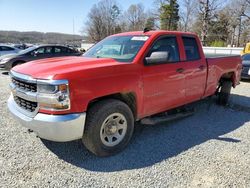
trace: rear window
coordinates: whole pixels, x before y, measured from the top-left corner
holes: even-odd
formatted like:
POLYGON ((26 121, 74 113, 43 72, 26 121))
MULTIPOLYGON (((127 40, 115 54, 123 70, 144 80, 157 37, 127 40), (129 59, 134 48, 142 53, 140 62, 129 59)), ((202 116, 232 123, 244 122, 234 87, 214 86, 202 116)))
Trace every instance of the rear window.
POLYGON ((60 47, 55 47, 55 53, 70 53, 73 51, 71 49, 64 47, 58 46, 60 47))
POLYGON ((187 61, 196 60, 200 59, 199 49, 195 38, 189 37, 182 37, 184 45, 186 56, 187 60, 189 60, 187 61))

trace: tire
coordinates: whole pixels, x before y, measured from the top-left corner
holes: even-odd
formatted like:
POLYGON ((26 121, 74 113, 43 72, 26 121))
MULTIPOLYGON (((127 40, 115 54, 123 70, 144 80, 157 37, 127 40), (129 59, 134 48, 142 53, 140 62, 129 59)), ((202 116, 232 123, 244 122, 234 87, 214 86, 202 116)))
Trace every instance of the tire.
POLYGON ((232 82, 227 80, 226 80, 221 83, 221 87, 218 97, 218 104, 221 105, 226 106, 228 103, 229 99, 232 86, 232 82))
POLYGON ((84 133, 82 139, 82 141, 86 148, 95 155, 103 157, 113 155, 119 152, 125 148, 128 144, 133 134, 134 130, 134 117, 132 112, 130 108, 124 103, 118 100, 112 99, 101 101, 95 104, 88 110, 84 133))

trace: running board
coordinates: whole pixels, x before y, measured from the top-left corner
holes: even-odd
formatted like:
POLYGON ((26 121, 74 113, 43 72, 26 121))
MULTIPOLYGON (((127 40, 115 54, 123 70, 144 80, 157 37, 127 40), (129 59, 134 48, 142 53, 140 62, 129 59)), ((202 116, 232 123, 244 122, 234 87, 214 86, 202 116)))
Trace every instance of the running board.
POLYGON ((175 120, 187 117, 193 115, 195 111, 194 109, 189 109, 183 108, 185 109, 176 109, 174 113, 171 111, 170 113, 168 112, 162 114, 157 116, 147 117, 141 120, 140 123, 144 125, 153 125, 158 124, 175 120))

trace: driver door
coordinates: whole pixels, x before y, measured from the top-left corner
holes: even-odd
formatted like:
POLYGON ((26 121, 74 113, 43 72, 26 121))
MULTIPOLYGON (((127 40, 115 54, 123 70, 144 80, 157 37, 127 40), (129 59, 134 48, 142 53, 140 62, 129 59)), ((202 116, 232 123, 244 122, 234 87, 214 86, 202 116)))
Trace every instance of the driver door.
POLYGON ((146 57, 150 57, 153 52, 160 52, 167 51, 169 55, 168 59, 166 62, 147 64, 145 60, 145 64, 143 72, 144 96, 144 114, 149 115, 165 111, 169 109, 173 108, 185 103, 185 75, 182 70, 185 63, 180 61, 179 51, 177 39, 175 36, 165 36, 161 37, 155 41, 146 57))

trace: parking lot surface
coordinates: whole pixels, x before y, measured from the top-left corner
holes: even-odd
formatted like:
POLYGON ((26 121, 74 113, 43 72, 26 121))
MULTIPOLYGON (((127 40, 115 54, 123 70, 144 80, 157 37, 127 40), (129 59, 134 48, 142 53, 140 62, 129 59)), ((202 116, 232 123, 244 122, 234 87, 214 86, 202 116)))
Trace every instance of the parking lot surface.
POLYGON ((233 90, 229 106, 225 107, 216 106, 214 98, 203 100, 195 104, 196 111, 193 116, 173 122, 152 126, 146 126, 138 125, 134 137, 128 147, 118 155, 106 158, 99 158, 89 153, 83 146, 80 141, 65 143, 57 143, 38 139, 34 133, 30 133, 12 118, 8 112, 6 104, 10 93, 8 85, 10 81, 4 70, 0 70, 0 187, 123 187, 250 187, 250 82, 242 82, 240 86, 233 90))

